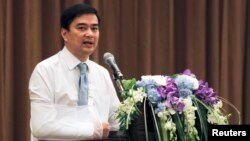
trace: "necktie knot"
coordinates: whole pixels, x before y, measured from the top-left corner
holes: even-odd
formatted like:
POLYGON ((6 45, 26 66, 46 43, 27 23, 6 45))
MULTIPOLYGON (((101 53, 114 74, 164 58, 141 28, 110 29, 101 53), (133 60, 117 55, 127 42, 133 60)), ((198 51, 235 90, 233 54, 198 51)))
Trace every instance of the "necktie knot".
POLYGON ((87 69, 88 67, 86 63, 80 63, 78 66, 80 70, 80 74, 86 74, 87 73, 87 69))

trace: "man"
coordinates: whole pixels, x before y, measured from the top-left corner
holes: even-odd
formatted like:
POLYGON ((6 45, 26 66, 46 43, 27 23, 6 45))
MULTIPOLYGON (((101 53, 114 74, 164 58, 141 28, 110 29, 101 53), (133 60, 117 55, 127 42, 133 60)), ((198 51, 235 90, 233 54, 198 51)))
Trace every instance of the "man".
POLYGON ((88 5, 82 4, 77 4, 65 10, 61 17, 61 35, 64 41, 65 45, 63 49, 53 56, 39 63, 35 68, 31 76, 29 84, 29 90, 31 106, 31 118, 30 122, 32 135, 31 136, 31 140, 79 140, 92 139, 107 138, 110 130, 118 130, 119 125, 117 121, 111 117, 120 102, 109 74, 105 68, 90 60, 89 57, 97 47, 99 38, 99 29, 100 19, 96 10, 88 5), (84 66, 85 70, 82 74, 80 64, 84 66))

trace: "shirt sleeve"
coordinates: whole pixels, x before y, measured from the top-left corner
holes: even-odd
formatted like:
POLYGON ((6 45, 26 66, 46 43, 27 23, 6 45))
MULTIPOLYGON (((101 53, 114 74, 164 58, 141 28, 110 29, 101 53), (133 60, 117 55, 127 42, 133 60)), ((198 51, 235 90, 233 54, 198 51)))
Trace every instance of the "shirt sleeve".
POLYGON ((120 104, 120 101, 117 95, 117 93, 112 81, 110 77, 110 75, 108 75, 108 79, 107 83, 108 83, 110 90, 109 88, 110 92, 109 91, 110 95, 110 102, 109 117, 110 130, 113 131, 118 131, 119 129, 119 125, 120 125, 118 120, 113 117, 115 116, 113 116, 115 112, 120 104))
POLYGON ((102 136, 102 130, 100 129, 101 125, 96 109, 90 106, 86 106, 70 107, 57 105, 53 103, 54 99, 53 92, 53 82, 51 76, 46 75, 45 71, 40 71, 37 67, 32 74, 29 85, 29 90, 31 106, 31 114, 30 125, 33 136, 39 139, 92 139, 94 136, 98 138, 102 136))

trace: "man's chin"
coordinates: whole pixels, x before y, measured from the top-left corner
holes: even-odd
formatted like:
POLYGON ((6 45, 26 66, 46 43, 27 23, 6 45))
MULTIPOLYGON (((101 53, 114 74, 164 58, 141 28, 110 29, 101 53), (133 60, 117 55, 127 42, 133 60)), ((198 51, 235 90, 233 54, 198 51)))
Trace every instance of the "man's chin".
POLYGON ((87 49, 84 49, 85 54, 90 55, 95 51, 95 48, 91 48, 87 49))

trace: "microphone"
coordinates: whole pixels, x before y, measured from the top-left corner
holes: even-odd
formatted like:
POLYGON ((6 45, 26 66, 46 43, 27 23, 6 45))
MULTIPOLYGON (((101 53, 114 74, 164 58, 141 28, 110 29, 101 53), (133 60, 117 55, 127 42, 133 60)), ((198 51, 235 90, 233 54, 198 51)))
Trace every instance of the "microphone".
POLYGON ((111 53, 107 52, 103 55, 104 62, 109 65, 109 66, 111 69, 113 73, 113 78, 116 82, 117 85, 121 92, 123 91, 123 89, 122 82, 121 82, 123 78, 123 75, 120 70, 118 66, 115 61, 114 57, 111 53))
POLYGON ((111 53, 107 52, 106 52, 103 57, 104 60, 106 64, 108 64, 111 68, 113 72, 114 78, 115 80, 118 79, 122 80, 123 79, 123 75, 117 65, 115 61, 114 57, 111 53))

